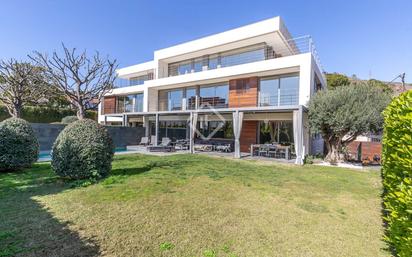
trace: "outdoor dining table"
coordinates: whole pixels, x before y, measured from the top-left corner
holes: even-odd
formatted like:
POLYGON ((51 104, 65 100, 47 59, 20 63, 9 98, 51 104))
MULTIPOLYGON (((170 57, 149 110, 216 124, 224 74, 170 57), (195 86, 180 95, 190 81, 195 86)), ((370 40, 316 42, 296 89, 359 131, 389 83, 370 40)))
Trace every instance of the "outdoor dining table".
POLYGON ((254 152, 256 148, 258 149, 262 146, 268 146, 269 148, 278 149, 285 150, 285 159, 290 159, 290 146, 275 145, 269 144, 251 144, 250 149, 251 156, 254 156, 254 152))

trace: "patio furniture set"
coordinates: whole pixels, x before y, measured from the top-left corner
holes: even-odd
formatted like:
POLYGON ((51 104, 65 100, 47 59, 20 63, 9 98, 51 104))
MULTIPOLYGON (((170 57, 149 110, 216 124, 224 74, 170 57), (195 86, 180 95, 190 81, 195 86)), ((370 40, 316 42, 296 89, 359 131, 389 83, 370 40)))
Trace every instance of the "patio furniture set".
POLYGON ((258 156, 274 158, 283 158, 289 160, 291 157, 291 152, 290 150, 291 146, 286 146, 274 143, 272 144, 252 144, 250 148, 250 152, 251 156, 258 156))

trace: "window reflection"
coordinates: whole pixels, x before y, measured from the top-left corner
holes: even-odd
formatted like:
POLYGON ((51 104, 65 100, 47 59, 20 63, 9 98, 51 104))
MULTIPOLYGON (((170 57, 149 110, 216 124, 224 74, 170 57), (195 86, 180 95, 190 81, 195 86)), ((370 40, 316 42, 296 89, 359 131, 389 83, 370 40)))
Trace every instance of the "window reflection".
POLYGON ((299 76, 288 76, 286 77, 265 78, 260 80, 259 102, 259 106, 275 106, 296 105, 298 104, 299 82, 299 76))

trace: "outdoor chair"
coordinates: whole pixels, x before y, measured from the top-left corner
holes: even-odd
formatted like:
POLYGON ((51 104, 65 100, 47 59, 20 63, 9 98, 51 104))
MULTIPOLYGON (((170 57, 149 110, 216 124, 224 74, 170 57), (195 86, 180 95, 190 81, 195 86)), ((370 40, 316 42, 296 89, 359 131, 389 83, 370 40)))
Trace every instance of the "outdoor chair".
POLYGON ((151 145, 155 145, 156 140, 156 136, 151 136, 150 143, 151 145))
POLYGON ((266 145, 262 145, 259 147, 258 154, 260 156, 264 156, 266 157, 268 155, 269 147, 266 145))
POLYGON ((142 137, 140 142, 139 145, 148 145, 149 143, 149 138, 147 137, 142 137))
POLYGON ((268 153, 267 151, 268 157, 276 158, 278 153, 277 149, 278 148, 274 145, 268 147, 268 153))
POLYGON ((166 137, 163 137, 161 142, 160 145, 161 146, 169 146, 171 145, 171 141, 170 138, 166 137))

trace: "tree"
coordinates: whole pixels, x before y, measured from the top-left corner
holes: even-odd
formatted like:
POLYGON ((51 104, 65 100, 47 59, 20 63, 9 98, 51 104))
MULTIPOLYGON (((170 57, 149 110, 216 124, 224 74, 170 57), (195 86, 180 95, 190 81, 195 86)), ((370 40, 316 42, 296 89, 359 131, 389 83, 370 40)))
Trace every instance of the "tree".
POLYGON ((309 124, 312 132, 321 134, 325 142, 328 152, 326 156, 326 160, 332 162, 342 161, 341 152, 342 148, 354 140, 360 135, 371 132, 381 132, 383 124, 383 118, 381 114, 390 101, 390 95, 384 92, 379 88, 371 86, 366 83, 358 84, 344 87, 337 87, 336 89, 327 91, 321 91, 312 98, 309 103, 309 124))
POLYGON ((21 116, 23 106, 29 103, 34 103, 40 99, 43 94, 46 87, 42 69, 27 62, 20 62, 14 59, 0 60, 0 100, 5 106, 12 117, 20 118, 21 116))
POLYGON ((350 79, 345 75, 337 73, 327 73, 326 76, 327 81, 327 85, 329 89, 334 89, 341 86, 346 86, 350 85, 350 79))
POLYGON ((33 56, 28 56, 38 65, 44 67, 47 76, 53 86, 62 94, 66 97, 66 98, 77 111, 77 116, 80 120, 85 118, 85 114, 86 110, 95 109, 102 99, 104 95, 112 89, 114 81, 116 77, 115 70, 117 67, 116 60, 110 60, 107 58, 102 58, 97 51, 93 56, 88 57, 86 51, 77 54, 76 48, 69 49, 62 43, 63 54, 58 54, 55 50, 51 57, 36 51, 33 56))

